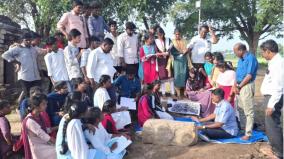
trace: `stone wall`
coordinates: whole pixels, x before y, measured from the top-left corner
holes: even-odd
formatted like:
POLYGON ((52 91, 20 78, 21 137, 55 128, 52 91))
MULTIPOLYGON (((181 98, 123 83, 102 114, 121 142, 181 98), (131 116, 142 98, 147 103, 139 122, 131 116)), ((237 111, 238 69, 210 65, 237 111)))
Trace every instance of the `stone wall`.
MULTIPOLYGON (((8 50, 10 45, 11 45, 20 39, 22 32, 20 25, 14 22, 9 18, 5 16, 1 15, 0 16, 0 54, 1 54, 7 50, 8 50)), ((4 85, 7 84, 11 85, 15 84, 17 80, 17 76, 15 72, 14 71, 14 66, 1 58, 0 59, 0 85, 4 85)))

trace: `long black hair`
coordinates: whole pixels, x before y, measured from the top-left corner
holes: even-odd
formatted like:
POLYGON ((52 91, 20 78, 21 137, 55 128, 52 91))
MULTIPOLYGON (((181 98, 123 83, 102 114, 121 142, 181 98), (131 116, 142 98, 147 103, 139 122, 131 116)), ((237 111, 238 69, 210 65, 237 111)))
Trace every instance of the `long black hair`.
POLYGON ((111 80, 111 77, 108 75, 102 75, 99 80, 99 86, 102 87, 107 81, 111 80))
POLYGON ((66 134, 68 123, 73 119, 77 119, 81 117, 81 115, 87 111, 87 106, 82 102, 77 102, 73 103, 70 107, 70 108, 68 112, 69 117, 65 120, 63 127, 63 129, 62 134, 63 134, 61 146, 60 154, 66 154, 66 153, 68 150, 68 145, 66 141, 66 134))
POLYGON ((215 66, 218 68, 225 68, 225 70, 234 70, 234 69, 231 62, 229 61, 225 62, 224 60, 224 62, 220 62, 215 66))
POLYGON ((47 96, 45 94, 41 93, 39 94, 37 94, 33 96, 31 96, 28 103, 29 103, 28 109, 28 113, 31 113, 34 109, 38 108, 43 101, 47 101, 47 96))
POLYGON ((115 103, 111 100, 107 100, 103 105, 102 112, 106 113, 110 113, 111 112, 111 108, 115 108, 116 107, 115 103))
POLYGON ((64 107, 63 105, 64 109, 63 111, 66 113, 68 113, 71 106, 73 104, 76 102, 77 102, 81 101, 82 97, 82 93, 78 91, 74 91, 74 92, 68 94, 65 100, 64 107))

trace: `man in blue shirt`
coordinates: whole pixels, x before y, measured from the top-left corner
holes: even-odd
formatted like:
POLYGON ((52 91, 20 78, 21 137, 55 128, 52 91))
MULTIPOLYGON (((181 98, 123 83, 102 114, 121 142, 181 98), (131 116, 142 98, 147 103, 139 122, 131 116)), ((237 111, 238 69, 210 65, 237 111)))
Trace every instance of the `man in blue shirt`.
POLYGON ((131 69, 127 69, 126 71, 126 75, 119 76, 113 83, 114 86, 118 88, 119 97, 135 98, 139 96, 141 89, 141 85, 140 80, 136 77, 135 76, 135 71, 131 69))
POLYGON ((248 52, 245 45, 241 43, 237 43, 233 48, 234 52, 239 59, 237 67, 236 74, 235 93, 239 95, 238 96, 237 98, 238 106, 244 110, 244 113, 246 117, 246 122, 245 135, 241 138, 244 140, 248 140, 252 134, 252 132, 254 121, 254 101, 255 87, 254 82, 256 78, 258 66, 258 62, 256 58, 252 53, 248 52))
POLYGON ((237 136, 239 130, 237 125, 235 112, 233 108, 229 102, 225 100, 224 99, 224 92, 222 89, 218 88, 212 92, 212 102, 216 104, 216 107, 214 113, 204 118, 199 119, 195 117, 192 117, 192 119, 198 122, 206 122, 210 121, 214 119, 213 123, 201 126, 197 126, 198 129, 205 135, 211 139, 230 138, 237 136))
POLYGON ((92 10, 92 17, 91 15, 88 19, 88 27, 90 34, 90 36, 94 36, 99 38, 101 42, 102 41, 103 41, 105 34, 104 36, 104 32, 105 30, 109 32, 109 28, 103 17, 101 15, 101 9, 102 7, 100 3, 96 1, 95 1, 91 4, 92 10))

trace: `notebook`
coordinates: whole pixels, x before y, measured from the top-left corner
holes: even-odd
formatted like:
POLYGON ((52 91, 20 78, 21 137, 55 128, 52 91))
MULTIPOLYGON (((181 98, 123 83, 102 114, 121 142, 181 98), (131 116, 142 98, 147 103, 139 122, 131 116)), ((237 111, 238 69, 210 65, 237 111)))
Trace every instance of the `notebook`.
POLYGON ((134 98, 130 98, 122 97, 120 99, 120 106, 123 106, 128 108, 128 110, 136 110, 136 103, 134 98))
POLYGON ((120 153, 128 147, 132 142, 132 141, 127 139, 126 137, 122 136, 120 137, 113 138, 112 143, 117 142, 117 148, 111 152, 114 152, 112 153, 118 154, 120 153))

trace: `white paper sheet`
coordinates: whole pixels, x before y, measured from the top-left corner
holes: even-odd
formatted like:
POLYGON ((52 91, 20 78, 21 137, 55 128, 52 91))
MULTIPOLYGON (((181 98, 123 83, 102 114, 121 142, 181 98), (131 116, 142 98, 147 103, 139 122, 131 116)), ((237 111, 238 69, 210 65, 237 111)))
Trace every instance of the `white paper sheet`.
POLYGON ((120 99, 120 106, 127 107, 129 111, 130 110, 136 110, 136 103, 134 98, 130 98, 122 97, 120 99))
POLYGON ((131 124, 131 119, 130 115, 128 111, 123 111, 119 112, 113 113, 112 114, 111 113, 112 117, 116 124, 116 128, 119 130, 123 129, 125 126, 131 124))
POLYGON ((114 152, 112 153, 118 154, 120 153, 128 147, 132 142, 132 141, 127 139, 126 137, 122 136, 120 137, 114 138, 115 140, 116 143, 117 141, 117 148, 111 152, 114 152))

